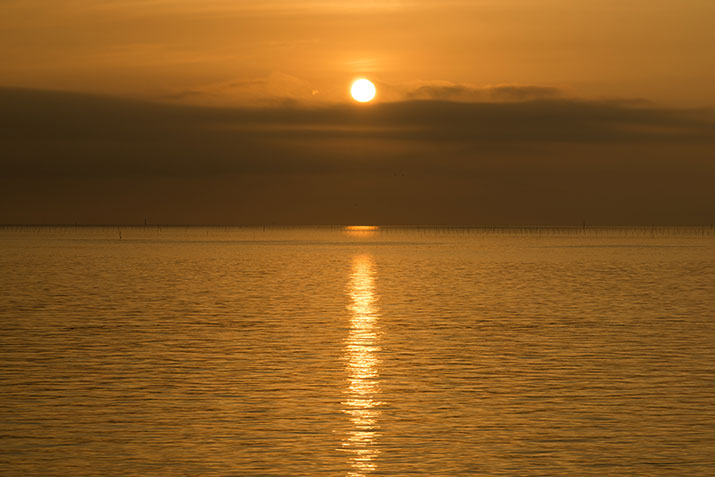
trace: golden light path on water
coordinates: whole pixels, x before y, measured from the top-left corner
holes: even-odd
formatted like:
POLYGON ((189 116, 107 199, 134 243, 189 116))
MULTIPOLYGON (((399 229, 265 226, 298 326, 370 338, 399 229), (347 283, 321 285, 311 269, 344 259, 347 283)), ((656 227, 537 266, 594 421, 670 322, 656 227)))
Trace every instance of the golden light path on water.
POLYGON ((342 445, 350 454, 351 471, 347 475, 353 477, 364 476, 376 470, 375 458, 380 454, 376 446, 379 426, 378 419, 381 413, 379 407, 382 403, 378 399, 380 394, 379 379, 379 359, 376 353, 380 350, 378 321, 379 313, 375 291, 375 267, 372 257, 368 255, 359 255, 354 257, 347 293, 350 299, 350 330, 345 343, 345 352, 347 379, 345 392, 346 400, 343 404, 343 411, 350 416, 351 426, 342 445))

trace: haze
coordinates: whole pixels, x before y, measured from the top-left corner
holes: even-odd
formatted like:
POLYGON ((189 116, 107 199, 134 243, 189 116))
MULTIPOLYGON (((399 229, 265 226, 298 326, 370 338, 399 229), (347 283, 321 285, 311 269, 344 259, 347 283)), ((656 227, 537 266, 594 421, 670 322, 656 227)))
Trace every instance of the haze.
POLYGON ((712 224, 715 210, 715 114, 714 3, 700 0, 578 3, 556 0, 365 2, 317 1, 90 1, 52 2, 7 0, 0 5, 0 124, 2 131, 0 222, 9 224, 50 223, 311 224, 653 224, 712 224), (379 88, 376 104, 357 105, 348 97, 351 80, 366 76, 379 88))

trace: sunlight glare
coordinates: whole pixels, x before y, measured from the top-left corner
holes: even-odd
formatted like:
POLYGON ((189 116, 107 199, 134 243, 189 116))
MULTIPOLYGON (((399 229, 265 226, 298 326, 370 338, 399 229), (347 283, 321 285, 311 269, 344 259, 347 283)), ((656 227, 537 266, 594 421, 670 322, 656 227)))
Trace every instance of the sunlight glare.
POLYGON ((345 407, 343 411, 350 416, 352 427, 343 443, 343 448, 352 454, 351 463, 353 470, 347 475, 364 477, 376 469, 375 458, 381 453, 375 446, 378 435, 378 418, 381 413, 379 407, 382 403, 377 399, 381 391, 379 384, 379 331, 377 324, 379 309, 376 302, 374 278, 375 268, 372 258, 368 255, 359 255, 354 258, 348 293, 351 302, 348 308, 351 313, 349 334, 345 342, 347 379, 346 400, 342 403, 345 407))
POLYGON ((373 83, 366 79, 362 78, 353 82, 351 88, 351 94, 354 99, 359 102, 363 103, 371 101, 375 97, 376 93, 376 89, 373 83))

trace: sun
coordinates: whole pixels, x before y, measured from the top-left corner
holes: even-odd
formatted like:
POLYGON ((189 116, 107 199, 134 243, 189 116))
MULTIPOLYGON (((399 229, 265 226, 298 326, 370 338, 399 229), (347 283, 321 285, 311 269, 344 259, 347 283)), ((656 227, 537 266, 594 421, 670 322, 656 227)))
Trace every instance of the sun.
POLYGON ((351 94, 354 99, 359 102, 363 103, 371 101, 375 97, 376 93, 376 89, 373 83, 366 79, 362 78, 356 80, 352 83, 351 90, 351 94))

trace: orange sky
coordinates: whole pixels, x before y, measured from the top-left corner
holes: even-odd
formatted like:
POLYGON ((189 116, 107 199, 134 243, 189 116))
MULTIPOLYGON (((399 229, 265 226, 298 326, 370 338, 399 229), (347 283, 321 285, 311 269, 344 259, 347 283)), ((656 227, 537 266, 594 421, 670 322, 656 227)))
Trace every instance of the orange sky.
POLYGON ((366 75, 378 83, 382 100, 398 100, 424 84, 457 84, 479 89, 496 85, 533 85, 557 88, 569 96, 592 98, 642 98, 670 106, 715 106, 715 27, 715 2, 708 0, 647 0, 580 2, 569 0, 420 0, 413 1, 187 0, 64 0, 56 3, 43 0, 4 0, 0 5, 0 85, 120 94, 148 98, 235 105, 286 97, 312 101, 345 101, 348 82, 357 75, 366 75))
POLYGON ((712 224, 715 220, 715 2, 711 0, 607 0, 596 2, 565 0, 428 0, 403 1, 275 0, 2 0, 0 10, 0 223, 185 224, 434 224, 450 225, 537 224, 581 225, 712 224), (374 81, 379 92, 373 104, 358 105, 348 97, 350 82, 361 75, 374 81))

